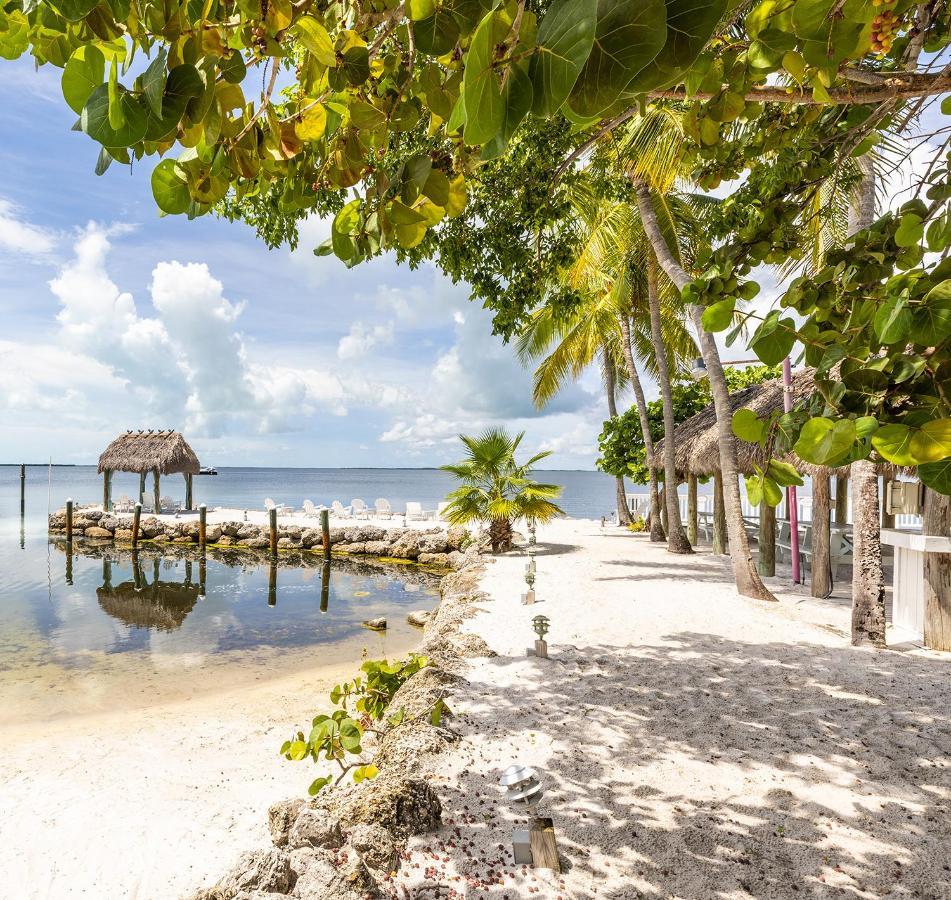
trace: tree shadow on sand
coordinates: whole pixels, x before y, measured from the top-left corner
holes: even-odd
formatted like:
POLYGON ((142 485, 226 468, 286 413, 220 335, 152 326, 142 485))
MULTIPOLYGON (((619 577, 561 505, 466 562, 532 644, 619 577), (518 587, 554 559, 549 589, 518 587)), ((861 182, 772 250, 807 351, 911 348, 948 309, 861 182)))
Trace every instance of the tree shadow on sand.
MULTIPOLYGON (((519 667, 477 684, 478 705, 466 707, 463 730, 493 739, 513 738, 525 751, 518 761, 540 759, 548 789, 543 810, 555 820, 562 857, 571 868, 569 897, 625 899, 637 897, 951 897, 951 706, 948 691, 935 690, 935 684, 948 685, 951 668, 944 659, 799 643, 752 643, 699 633, 667 635, 660 644, 627 648, 551 646, 551 660, 493 659, 488 667, 519 667), (539 732, 555 736, 549 758, 531 749, 539 732)), ((444 797, 450 815, 485 801, 493 817, 471 826, 473 838, 496 854, 495 867, 513 868, 507 850, 497 849, 517 817, 491 782, 499 773, 484 773, 476 764, 462 773, 461 791, 444 797)), ((541 895, 562 890, 553 875, 541 895)))

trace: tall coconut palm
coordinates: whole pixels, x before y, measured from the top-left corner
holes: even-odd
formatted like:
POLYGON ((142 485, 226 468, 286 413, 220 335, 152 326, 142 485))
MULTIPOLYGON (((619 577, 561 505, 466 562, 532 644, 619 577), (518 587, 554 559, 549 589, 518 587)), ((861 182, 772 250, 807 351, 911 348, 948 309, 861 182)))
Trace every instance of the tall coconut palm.
MULTIPOLYGON (((604 346, 602 350, 602 368, 609 415, 612 420, 618 417, 618 411, 616 402, 617 382, 617 372, 615 366, 615 361, 608 346, 604 346)), ((623 527, 630 525, 632 521, 628 506, 624 479, 623 475, 615 475, 618 524, 623 527)))
POLYGON ((443 515, 453 525, 463 525, 475 522, 489 523, 489 538, 493 552, 504 552, 512 548, 514 522, 522 518, 545 522, 564 513, 555 502, 563 490, 557 485, 537 482, 531 476, 533 466, 550 455, 549 451, 539 452, 521 464, 516 461, 515 454, 524 436, 524 431, 512 438, 504 429, 488 429, 478 436, 459 435, 468 453, 461 462, 441 466, 442 470, 454 475, 462 481, 462 485, 447 495, 448 505, 443 515))

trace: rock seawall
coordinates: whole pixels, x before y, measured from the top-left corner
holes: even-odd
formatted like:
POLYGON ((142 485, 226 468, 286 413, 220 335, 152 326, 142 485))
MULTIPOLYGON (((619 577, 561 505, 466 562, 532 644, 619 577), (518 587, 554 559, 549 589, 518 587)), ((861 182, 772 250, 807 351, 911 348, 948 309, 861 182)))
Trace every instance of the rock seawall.
POLYGON ((382 736, 373 751, 374 761, 381 773, 373 780, 326 789, 313 799, 295 798, 274 804, 268 814, 273 846, 245 853, 234 867, 212 887, 199 892, 192 900, 279 900, 290 896, 299 900, 360 900, 391 895, 390 874, 398 869, 409 836, 437 830, 442 825, 440 801, 432 780, 439 754, 446 752, 458 738, 450 716, 435 727, 424 715, 440 697, 450 700, 466 658, 493 654, 478 636, 460 634, 459 625, 474 612, 474 604, 484 596, 477 587, 483 564, 476 548, 465 551, 461 567, 441 580, 441 603, 426 625, 421 650, 431 663, 412 677, 394 695, 390 709, 404 708, 408 718, 424 716, 424 720, 409 728, 396 728, 382 736))
MULTIPOLYGON (((367 524, 330 528, 329 540, 332 553, 384 558, 415 562, 427 567, 460 569, 464 563, 464 550, 471 540, 465 528, 433 529, 387 528, 367 524)), ((73 513, 73 536, 91 542, 114 542, 118 544, 132 544, 132 516, 120 516, 93 509, 80 509, 73 513)), ((265 550, 270 547, 269 526, 242 522, 225 522, 206 525, 206 546, 229 549, 265 550)), ((139 541, 155 545, 198 546, 198 521, 193 519, 168 521, 149 516, 140 521, 139 541)), ((321 529, 282 524, 278 528, 278 552, 323 551, 321 529)), ((49 515, 49 533, 55 536, 65 534, 66 523, 65 509, 49 515)))

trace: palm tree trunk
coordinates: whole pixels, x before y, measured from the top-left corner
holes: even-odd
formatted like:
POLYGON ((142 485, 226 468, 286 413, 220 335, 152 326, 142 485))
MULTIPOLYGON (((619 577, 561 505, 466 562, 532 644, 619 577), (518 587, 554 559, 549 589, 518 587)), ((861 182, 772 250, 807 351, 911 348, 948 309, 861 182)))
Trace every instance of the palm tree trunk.
POLYGON ((633 391, 644 442, 649 474, 650 506, 650 541, 662 543, 665 539, 661 522, 657 482, 654 466, 654 446, 650 431, 646 400, 643 389, 633 357, 631 346, 629 322, 625 316, 619 316, 619 324, 622 336, 622 349, 633 391))
MULTIPOLYGON (((729 393, 719 355, 713 336, 703 330, 701 321, 702 309, 698 306, 691 306, 690 313, 698 335, 701 353, 707 370, 717 421, 720 466, 724 485, 724 496, 730 552, 737 590, 743 595, 758 599, 774 601, 774 597, 764 584, 755 567, 743 523, 735 440, 732 430, 732 411, 729 399, 729 393)), ((677 287, 682 290, 693 280, 673 256, 657 221, 649 188, 642 182, 634 184, 637 202, 643 227, 661 267, 677 287)))
MULTIPOLYGON (((869 460, 860 460, 851 464, 853 532, 852 625, 852 644, 870 642, 879 647, 885 647, 885 594, 880 539, 880 515, 877 470, 869 460)), ((875 220, 875 175, 872 161, 867 154, 859 158, 858 163, 863 176, 854 194, 849 215, 849 232, 853 233, 870 225, 875 220)))
POLYGON ((682 525, 680 515, 675 456, 674 431, 675 427, 671 386, 666 348, 663 339, 658 281, 658 271, 655 259, 649 257, 647 265, 647 290, 651 324, 652 340, 658 372, 662 401, 665 438, 664 445, 665 499, 667 515, 668 552, 686 554, 693 552, 682 525))
MULTIPOLYGON (((612 419, 616 419, 618 415, 615 393, 616 389, 615 369, 606 346, 603 351, 604 378, 609 414, 612 419)), ((616 484, 616 496, 618 523, 621 527, 631 525, 631 516, 628 508, 624 480, 622 475, 615 476, 616 484)))
POLYGON ((491 548, 493 553, 506 552, 512 549, 512 542, 513 536, 512 525, 510 521, 506 519, 494 519, 490 521, 489 533, 491 548))

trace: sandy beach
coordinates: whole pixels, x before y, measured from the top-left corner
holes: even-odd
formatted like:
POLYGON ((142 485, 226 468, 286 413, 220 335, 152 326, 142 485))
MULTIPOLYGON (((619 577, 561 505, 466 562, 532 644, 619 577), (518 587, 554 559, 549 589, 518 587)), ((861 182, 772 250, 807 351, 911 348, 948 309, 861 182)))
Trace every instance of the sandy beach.
POLYGON ((539 528, 537 605, 520 605, 526 557, 522 551, 490 561, 482 585, 488 596, 465 627, 481 635, 499 656, 472 662, 467 684, 453 696, 463 740, 436 764, 446 826, 441 834, 416 839, 398 882, 413 896, 447 896, 419 890, 443 885, 466 897, 614 898, 951 897, 951 723, 948 655, 914 649, 878 651, 850 647, 848 600, 818 601, 771 578, 780 603, 766 604, 737 597, 725 558, 669 556, 663 545, 588 521, 570 520, 539 528), (547 788, 540 812, 553 818, 565 871, 561 874, 513 867, 508 843, 519 812, 506 802, 496 781, 505 767, 516 762, 538 767, 547 788), (534 614, 551 618, 550 660, 526 658, 534 614))
MULTIPOLYGON (((948 656, 910 647, 880 652, 849 646, 847 599, 818 601, 774 578, 779 604, 758 603, 736 596, 726 561, 707 552, 675 558, 643 537, 587 520, 562 520, 539 529, 537 605, 523 607, 525 550, 488 560, 481 586, 486 593, 462 628, 479 634, 497 655, 470 660, 451 701, 460 738, 451 751, 423 763, 443 805, 443 830, 413 839, 398 876, 383 889, 391 897, 548 898, 951 897, 951 725, 948 656), (546 788, 540 811, 554 819, 563 873, 514 867, 509 850, 511 830, 526 818, 506 801, 496 781, 503 769, 516 761, 539 768, 546 788), (550 660, 527 657, 533 615, 550 617, 550 660)), ((314 771, 282 760, 275 750, 292 727, 310 717, 332 680, 353 674, 352 667, 312 671, 152 708, 5 729, 1 772, 6 840, 0 844, 3 897, 175 898, 211 883, 245 850, 269 846, 266 808, 278 800, 303 795, 314 771)))

